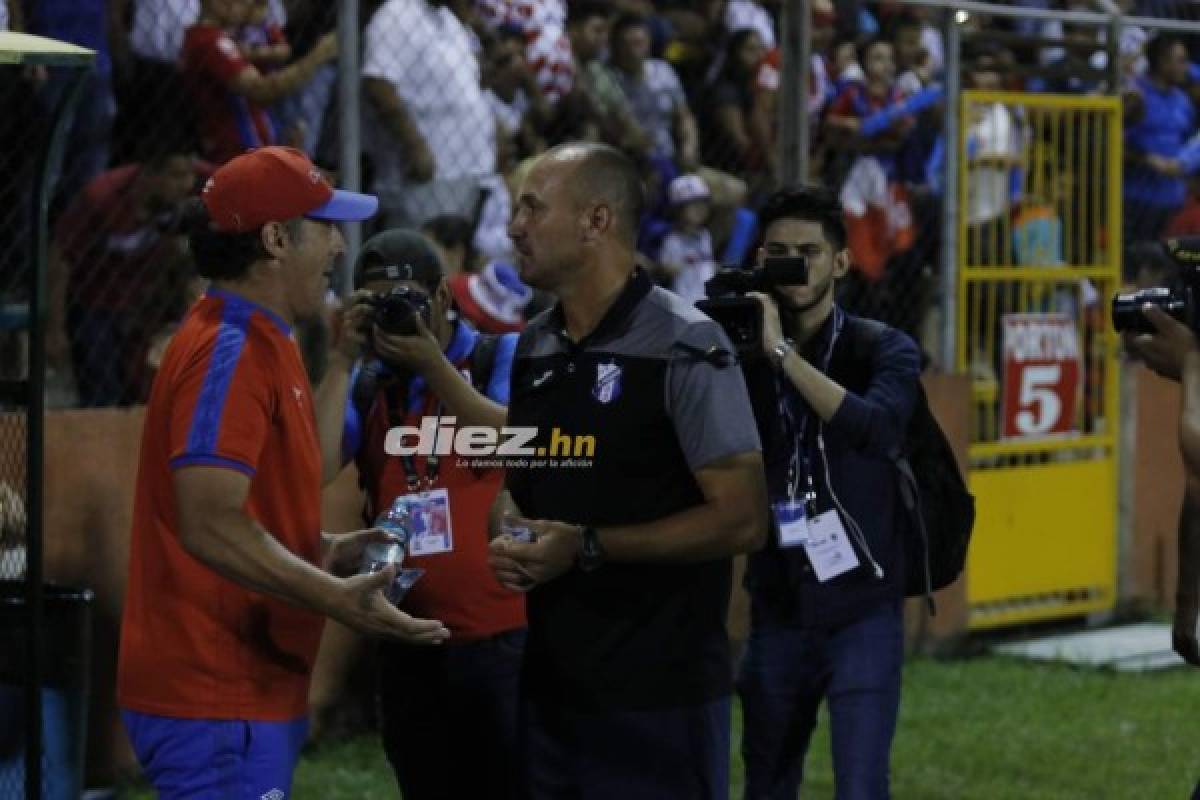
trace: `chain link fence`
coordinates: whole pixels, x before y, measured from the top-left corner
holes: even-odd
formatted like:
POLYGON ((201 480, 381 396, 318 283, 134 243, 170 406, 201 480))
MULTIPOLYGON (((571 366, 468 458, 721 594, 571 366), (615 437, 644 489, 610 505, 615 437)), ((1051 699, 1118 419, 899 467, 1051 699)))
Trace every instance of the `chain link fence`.
POLYGON ((941 138, 944 101, 940 12, 908 13, 895 4, 860 6, 856 12, 817 2, 811 21, 812 60, 810 65, 809 110, 812 146, 809 163, 810 177, 840 191, 854 268, 839 288, 839 301, 851 312, 881 320, 910 334, 928 355, 936 351, 935 286, 940 249, 943 196, 941 180, 946 151, 941 138))
MULTIPOLYGON (((47 345, 51 405, 92 407, 133 405, 146 401, 156 365, 177 322, 201 289, 187 251, 183 209, 215 166, 247 148, 276 143, 301 147, 317 157, 336 152, 336 136, 326 128, 334 83, 333 10, 324 3, 241 2, 221 3, 136 1, 131 3, 39 4, 25 22, 29 31, 96 48, 98 61, 70 130, 70 144, 52 202, 47 345)), ((18 135, 30 135, 27 123, 59 91, 57 75, 31 76, 24 89, 33 112, 14 126, 18 135)), ((0 258, 21 259, 20 245, 5 242, 0 258)), ((4 189, 20 192, 20 177, 14 170, 4 189)))
MULTIPOLYGON (((482 0, 434 5, 422 0, 363 3, 359 41, 362 84, 358 125, 365 188, 380 195, 383 211, 366 232, 399 225, 427 228, 447 248, 451 270, 475 271, 512 258, 506 229, 514 190, 533 157, 557 143, 579 138, 609 142, 627 151, 643 168, 650 201, 639 248, 663 284, 698 300, 704 279, 717 264, 746 263, 754 258, 755 208, 779 182, 779 4, 731 0, 705 3, 482 0)), ((21 22, 26 29, 97 48, 99 60, 76 118, 52 209, 50 355, 52 403, 63 406, 131 405, 145 401, 162 346, 200 286, 188 261, 179 211, 213 167, 249 147, 275 142, 300 147, 336 176, 340 151, 335 42, 336 7, 313 0, 252 0, 204 5, 197 0, 34 4, 21 22)), ((938 93, 945 64, 944 11, 915 4, 811 2, 810 177, 841 191, 857 268, 840 289, 846 307, 903 328, 933 353, 940 320, 935 278, 942 239, 945 103, 938 93)), ((1144 88, 1161 70, 1184 70, 1173 82, 1189 86, 1193 40, 1148 46, 1171 35, 1126 24, 1114 49, 1106 27, 962 13, 966 87, 992 80, 997 88, 1078 93, 1115 91, 1109 60, 1117 53, 1129 124, 1124 241, 1130 278, 1151 258, 1139 243, 1196 231, 1190 150, 1182 150, 1194 130, 1178 130, 1178 159, 1151 152, 1161 105, 1144 88)), ((8 276, 28 257, 28 159, 21 158, 21 139, 44 137, 45 110, 61 92, 64 78, 51 70, 25 77, 8 90, 0 206, 0 264, 8 276)), ((1132 11, 1200 18, 1196 3, 1127 3, 1132 11)), ((1169 100, 1194 117, 1190 96, 1182 89, 1169 100)), ((1058 5, 1024 0, 1032 8, 1058 5)))
POLYGON ((777 172, 770 99, 779 84, 775 18, 764 9, 737 29, 716 4, 571 2, 485 0, 467 8, 387 1, 368 20, 363 41, 363 140, 368 159, 368 184, 381 199, 380 225, 446 228, 447 219, 466 220, 472 233, 466 258, 452 265, 470 270, 512 259, 506 232, 513 194, 533 159, 550 147, 574 139, 604 142, 625 150, 641 168, 649 200, 639 248, 659 280, 694 301, 703 296, 703 282, 719 264, 742 263, 752 252, 755 204, 773 187, 777 172))
POLYGON ((48 177, 56 171, 65 146, 65 119, 78 102, 92 58, 85 50, 53 43, 45 45, 5 34, 0 39, 0 101, 11 114, 0 121, 0 141, 6 149, 0 160, 0 181, 8 206, 0 221, 4 256, 0 273, 0 637, 0 796, 73 796, 82 792, 90 593, 44 584, 42 559, 44 522, 41 475, 44 449, 44 361, 42 324, 45 295, 37 265, 44 262, 48 177))
MULTIPOLYGON (((424 227, 445 247, 451 272, 475 272, 512 259, 506 230, 513 192, 534 156, 561 142, 581 139, 609 142, 629 153, 643 169, 650 201, 639 248, 662 283, 698 300, 704 279, 719 264, 745 263, 754 257, 755 207, 778 182, 775 100, 780 80, 775 8, 749 3, 628 3, 503 0, 434 4, 419 0, 362 3, 358 42, 362 89, 353 136, 362 143, 363 187, 381 197, 381 213, 363 233, 394 226, 424 227)), ((126 3, 40 4, 20 22, 27 30, 95 48, 99 58, 71 131, 71 141, 52 207, 48 346, 52 405, 89 407, 133 405, 146 401, 157 361, 183 312, 202 288, 189 261, 181 211, 214 167, 248 148, 273 143, 301 147, 336 178, 342 146, 336 68, 336 7, 314 0, 243 0, 220 2, 131 0, 126 3)), ((57 74, 30 75, 13 90, 5 134, 16 138, 6 153, 0 191, 12 200, 28 190, 20 138, 36 138, 46 107, 62 89, 57 74)), ((25 263, 28 226, 21 203, 4 203, 0 258, 7 266, 25 263)))
MULTIPOLYGON (((40 683, 39 665, 27 656, 36 604, 28 602, 27 557, 29 552, 27 460, 30 319, 28 307, 31 290, 28 265, 33 255, 33 208, 29 200, 36 177, 36 151, 20 129, 17 113, 0 119, 0 143, 5 148, 0 156, 0 193, 5 209, 0 216, 0 300, 0 645, 5 648, 0 660, 0 796, 22 797, 28 785, 40 785, 46 764, 29 761, 27 742, 34 738, 29 730, 31 689, 40 683)), ((32 113, 36 99, 23 78, 30 66, 0 65, 0 100, 8 110, 32 113)))

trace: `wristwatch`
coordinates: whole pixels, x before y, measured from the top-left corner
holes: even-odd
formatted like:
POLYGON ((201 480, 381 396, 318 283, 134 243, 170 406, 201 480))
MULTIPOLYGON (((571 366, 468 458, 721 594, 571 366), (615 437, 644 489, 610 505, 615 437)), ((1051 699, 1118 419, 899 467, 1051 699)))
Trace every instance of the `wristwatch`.
POLYGON ((606 554, 602 545, 599 540, 597 530, 591 526, 584 526, 581 533, 582 539, 581 547, 576 560, 579 567, 583 572, 591 572, 600 567, 606 561, 606 554))
POLYGON ((772 349, 770 354, 774 365, 777 369, 782 369, 783 363, 789 353, 793 351, 793 347, 790 341, 786 339, 781 339, 772 349))

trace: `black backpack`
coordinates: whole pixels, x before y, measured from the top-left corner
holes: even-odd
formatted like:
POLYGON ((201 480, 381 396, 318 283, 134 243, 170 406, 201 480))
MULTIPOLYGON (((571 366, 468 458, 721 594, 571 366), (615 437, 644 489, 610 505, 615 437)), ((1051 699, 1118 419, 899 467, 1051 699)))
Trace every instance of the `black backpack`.
MULTIPOLYGON (((929 407, 923 386, 918 382, 918 396, 912 412, 902 447, 889 454, 898 471, 900 495, 909 518, 905 544, 906 596, 926 596, 931 612, 935 612, 931 593, 954 583, 964 568, 975 517, 975 502, 960 471, 953 449, 929 407)), ((861 346, 853 348, 858 370, 867 371, 877 341, 886 327, 880 322, 859 318, 850 318, 848 327, 861 346)))

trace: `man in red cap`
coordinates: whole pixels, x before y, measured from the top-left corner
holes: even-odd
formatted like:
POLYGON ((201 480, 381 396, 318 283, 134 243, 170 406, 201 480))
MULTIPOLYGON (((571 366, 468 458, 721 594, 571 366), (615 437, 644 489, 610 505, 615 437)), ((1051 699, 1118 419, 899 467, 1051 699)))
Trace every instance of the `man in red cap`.
POLYGON ((366 219, 377 210, 375 197, 334 190, 300 151, 270 146, 233 159, 212 176, 201 197, 208 216, 190 235, 199 274, 213 281, 206 295, 192 308, 164 355, 146 412, 133 519, 130 563, 120 651, 118 697, 126 727, 144 772, 161 797, 288 797, 293 770, 306 734, 306 701, 310 674, 325 615, 366 633, 417 643, 440 644, 450 635, 440 622, 414 619, 392 606, 381 591, 394 578, 394 566, 374 575, 354 576, 365 543, 384 535, 371 529, 333 537, 320 530, 320 490, 340 465, 323 463, 318 439, 323 429, 291 329, 294 322, 320 312, 333 260, 344 248, 336 222, 366 219))

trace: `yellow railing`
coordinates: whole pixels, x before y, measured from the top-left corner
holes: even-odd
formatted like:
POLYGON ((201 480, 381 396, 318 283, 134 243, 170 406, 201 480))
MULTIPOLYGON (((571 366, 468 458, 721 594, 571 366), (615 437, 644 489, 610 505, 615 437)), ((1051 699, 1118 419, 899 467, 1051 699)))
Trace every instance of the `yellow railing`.
MULTIPOLYGON (((1002 317, 1007 314, 1064 310, 1075 320, 1079 341, 1085 344, 1083 389, 1075 410, 1078 434, 1088 440, 1083 449, 1094 447, 1098 436, 1106 447, 1113 447, 1119 410, 1115 359, 1117 339, 1111 331, 1108 300, 1120 284, 1121 224, 1121 111, 1117 98, 965 91, 961 105, 959 161, 963 168, 958 199, 958 329, 957 368, 974 376, 972 458, 1046 448, 1030 440, 1002 442, 999 421, 1002 360, 1002 317), (1008 119, 992 109, 1000 105, 1008 119)), ((1070 442, 1057 442, 1055 449, 1072 450, 1070 442)))
POLYGON ((958 199, 957 369, 972 376, 972 414, 969 482, 977 498, 978 518, 968 562, 969 625, 976 629, 1110 610, 1116 595, 1117 442, 1119 411, 1117 339, 1111 329, 1110 298, 1120 285, 1122 130, 1120 103, 1116 98, 968 92, 962 96, 958 155, 961 179, 958 199), (1059 423, 1052 434, 1016 435, 1014 408, 1026 402, 1024 383, 1034 362, 1014 363, 1006 381, 1004 330, 1016 331, 1023 321, 1054 326, 1072 345, 1068 369, 1079 373, 1073 396, 1061 382, 1052 403, 1059 423))

